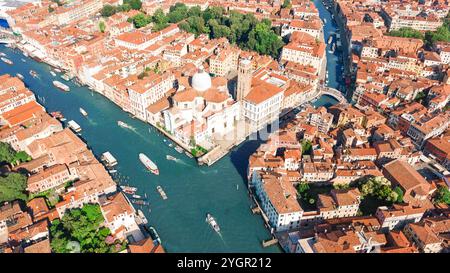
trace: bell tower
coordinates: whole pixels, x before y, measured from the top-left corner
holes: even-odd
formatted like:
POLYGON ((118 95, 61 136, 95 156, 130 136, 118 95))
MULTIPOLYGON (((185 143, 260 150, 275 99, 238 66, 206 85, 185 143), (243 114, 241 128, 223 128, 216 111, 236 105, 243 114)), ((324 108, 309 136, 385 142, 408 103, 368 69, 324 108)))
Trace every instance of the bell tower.
POLYGON ((235 97, 236 101, 242 101, 249 92, 251 88, 253 72, 252 69, 252 63, 250 59, 246 59, 242 58, 239 60, 238 69, 238 75, 236 91, 235 97))

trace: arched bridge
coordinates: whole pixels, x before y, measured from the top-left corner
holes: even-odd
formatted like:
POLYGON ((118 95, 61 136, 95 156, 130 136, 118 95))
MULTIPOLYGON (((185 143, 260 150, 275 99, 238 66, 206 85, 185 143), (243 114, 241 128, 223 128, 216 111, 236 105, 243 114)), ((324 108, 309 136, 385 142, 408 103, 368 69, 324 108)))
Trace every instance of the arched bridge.
POLYGON ((322 95, 327 95, 332 97, 339 101, 339 103, 347 104, 348 102, 348 101, 342 92, 333 88, 327 87, 319 87, 320 93, 322 95))

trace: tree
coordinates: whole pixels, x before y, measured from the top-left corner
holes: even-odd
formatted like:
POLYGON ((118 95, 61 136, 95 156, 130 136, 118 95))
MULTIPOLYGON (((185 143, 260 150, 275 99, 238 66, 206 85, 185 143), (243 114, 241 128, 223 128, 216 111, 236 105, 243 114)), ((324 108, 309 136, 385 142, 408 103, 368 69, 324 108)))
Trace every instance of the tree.
POLYGON ((195 6, 191 7, 188 11, 187 17, 189 17, 200 16, 202 12, 199 6, 195 6))
POLYGON ((411 38, 424 39, 424 35, 419 31, 409 27, 403 27, 399 29, 391 31, 387 34, 390 36, 394 36, 399 37, 411 38))
POLYGON ((103 7, 100 12, 100 14, 104 17, 109 17, 115 14, 117 11, 116 7, 115 7, 111 5, 108 4, 104 6, 103 7))
POLYGON ((394 188, 394 192, 398 193, 397 194, 397 198, 395 202, 398 203, 403 203, 404 193, 402 189, 398 186, 394 188))
POLYGON ((450 192, 448 188, 448 187, 443 186, 439 186, 437 190, 436 197, 435 195, 434 202, 437 203, 444 203, 448 205, 450 205, 450 192))
POLYGON ((99 28, 100 32, 104 33, 105 31, 106 26, 104 22, 102 20, 99 24, 99 28))
POLYGON ((312 143, 308 140, 303 140, 301 144, 302 148, 302 155, 309 154, 311 153, 312 149, 312 143))
POLYGON ((0 162, 12 163, 14 160, 15 155, 16 153, 12 147, 8 143, 0 142, 0 162))
POLYGON ((302 196, 306 194, 310 188, 309 184, 306 182, 300 182, 297 187, 297 190, 300 196, 302 196))
POLYGON ((292 6, 291 1, 289 0, 284 0, 284 1, 281 7, 284 8, 289 8, 289 10, 292 6))
POLYGON ((136 10, 140 10, 142 6, 142 2, 139 0, 124 0, 123 3, 124 5, 128 4, 131 8, 132 9, 136 10))
POLYGON ((76 243, 77 241, 80 245, 80 251, 83 253, 105 253, 116 252, 121 249, 116 249, 114 245, 109 244, 106 239, 111 234, 109 229, 101 226, 104 220, 99 205, 87 204, 80 209, 73 209, 69 211, 63 216, 61 220, 57 220, 53 221, 50 228, 51 239, 51 246, 54 252, 61 253, 65 253, 72 250, 68 247, 69 242, 76 243))
POLYGON ((396 202, 398 197, 398 193, 392 190, 390 181, 383 177, 371 177, 360 183, 360 190, 363 197, 368 196, 376 197, 377 199, 386 201, 391 202, 396 202))
POLYGON ((139 13, 131 18, 131 20, 136 28, 139 28, 147 26, 150 22, 150 18, 144 14, 143 13, 139 13))
POLYGON ((169 19, 168 18, 164 13, 162 9, 160 8, 158 8, 155 12, 151 18, 151 20, 154 24, 153 30, 156 31, 158 31, 167 27, 169 19))
POLYGON ((4 177, 0 177, 0 202, 11 201, 19 199, 22 200, 27 201, 26 186, 27 188, 27 180, 25 176, 21 174, 17 173, 10 173, 4 177))

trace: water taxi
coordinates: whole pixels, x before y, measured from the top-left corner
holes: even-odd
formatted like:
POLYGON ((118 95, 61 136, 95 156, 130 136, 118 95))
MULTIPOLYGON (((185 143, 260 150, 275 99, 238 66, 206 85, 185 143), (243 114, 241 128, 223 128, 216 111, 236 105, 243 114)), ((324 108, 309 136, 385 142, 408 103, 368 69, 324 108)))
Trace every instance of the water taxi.
POLYGON ((170 155, 166 155, 166 159, 169 160, 175 161, 178 159, 170 155))
POLYGON ((118 126, 129 129, 134 129, 133 127, 129 125, 124 122, 120 121, 117 122, 118 126))
POLYGON ((210 213, 207 213, 206 218, 206 222, 208 222, 211 227, 218 233, 220 233, 220 228, 215 219, 210 213))
POLYGON ((18 73, 16 75, 19 79, 24 80, 24 76, 22 74, 18 73))
POLYGON ((177 145, 175 148, 175 149, 178 153, 182 153, 183 151, 183 149, 179 146, 177 145))
POLYGON ((123 191, 124 192, 128 194, 136 194, 134 193, 138 190, 137 189, 136 187, 126 186, 120 186, 120 187, 123 191))
POLYGON ((53 81, 53 85, 58 88, 66 92, 69 92, 70 91, 70 87, 58 81, 53 81))
POLYGON ((149 204, 149 202, 148 201, 140 200, 131 200, 131 203, 139 205, 143 205, 148 206, 149 204))
POLYGON ((147 228, 147 229, 150 234, 150 236, 152 239, 160 244, 161 244, 161 240, 159 235, 154 227, 151 226, 147 228))
POLYGON ((164 200, 166 200, 168 198, 166 194, 162 188, 161 186, 157 186, 157 189, 159 193, 163 199, 164 200))
POLYGON ((142 164, 150 171, 154 174, 157 175, 159 175, 159 171, 157 165, 146 156, 145 154, 141 153, 139 154, 139 158, 142 164))
POLYGON ((14 63, 12 61, 4 57, 0 57, 0 58, 3 62, 7 64, 11 65, 14 63))
POLYGON ((82 115, 86 117, 87 115, 88 117, 88 114, 84 109, 80 107, 79 110, 82 115))
POLYGON ((138 216, 141 220, 144 225, 148 223, 148 220, 147 219, 141 210, 137 210, 137 214, 138 216))
POLYGON ((66 81, 70 81, 70 77, 66 74, 64 74, 60 77, 66 81))
POLYGON ((81 131, 82 130, 81 128, 75 121, 71 120, 68 123, 68 127, 73 130, 73 131, 77 133, 81 131))
POLYGON ((107 167, 113 167, 117 165, 118 163, 115 157, 108 151, 101 155, 101 159, 103 163, 104 162, 107 167))
POLYGON ((29 73, 33 78, 37 78, 38 76, 37 72, 33 70, 30 70, 29 73))

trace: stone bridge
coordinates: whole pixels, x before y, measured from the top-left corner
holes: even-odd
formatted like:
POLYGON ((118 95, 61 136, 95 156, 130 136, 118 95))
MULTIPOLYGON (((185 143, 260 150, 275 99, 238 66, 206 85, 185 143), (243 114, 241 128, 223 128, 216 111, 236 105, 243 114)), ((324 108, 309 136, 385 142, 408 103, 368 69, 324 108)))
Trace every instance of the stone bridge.
POLYGON ((327 95, 332 97, 339 101, 339 103, 346 104, 348 103, 348 101, 342 92, 333 88, 327 87, 319 87, 320 93, 320 95, 327 95))

